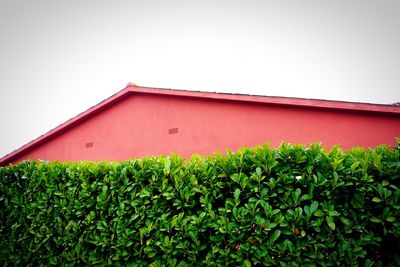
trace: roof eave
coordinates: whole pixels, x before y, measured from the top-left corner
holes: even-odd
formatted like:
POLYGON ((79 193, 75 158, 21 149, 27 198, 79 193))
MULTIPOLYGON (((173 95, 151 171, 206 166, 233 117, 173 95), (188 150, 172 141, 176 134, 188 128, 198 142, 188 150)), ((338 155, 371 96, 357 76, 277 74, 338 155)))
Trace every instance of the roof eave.
POLYGON ((175 96, 210 99, 232 101, 250 102, 255 103, 299 107, 336 110, 379 113, 392 114, 396 114, 400 115, 400 106, 392 105, 378 104, 351 102, 326 100, 310 99, 286 97, 268 96, 246 95, 238 94, 214 93, 199 91, 190 91, 182 90, 166 89, 143 87, 136 87, 133 91, 142 93, 151 94, 175 96))

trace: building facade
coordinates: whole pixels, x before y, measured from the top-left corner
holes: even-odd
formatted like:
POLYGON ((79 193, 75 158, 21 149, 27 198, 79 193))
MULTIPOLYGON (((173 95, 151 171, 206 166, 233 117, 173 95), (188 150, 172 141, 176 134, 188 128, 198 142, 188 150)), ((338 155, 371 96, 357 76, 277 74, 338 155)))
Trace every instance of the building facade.
POLYGON ((356 146, 373 147, 382 144, 396 144, 396 137, 400 137, 400 106, 292 98, 210 93, 141 87, 129 84, 126 88, 111 97, 24 146, 0 159, 0 165, 5 165, 27 159, 56 160, 62 161, 99 160, 116 161, 145 156, 175 153, 187 157, 193 154, 209 155, 218 152, 224 153, 227 149, 234 150, 244 146, 256 146, 267 142, 274 148, 282 142, 309 144, 313 142, 320 142, 328 148, 334 145, 339 145, 346 149, 356 146))

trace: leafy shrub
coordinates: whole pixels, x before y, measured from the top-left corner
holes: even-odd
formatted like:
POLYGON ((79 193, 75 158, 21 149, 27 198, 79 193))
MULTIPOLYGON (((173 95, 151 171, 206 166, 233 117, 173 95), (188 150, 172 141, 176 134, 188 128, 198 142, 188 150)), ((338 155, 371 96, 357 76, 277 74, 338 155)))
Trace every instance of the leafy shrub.
POLYGON ((191 265, 232 266, 270 265, 275 266, 353 265, 374 266, 400 265, 399 247, 400 223, 399 211, 400 181, 400 146, 390 148, 383 146, 367 150, 356 148, 346 153, 336 146, 328 152, 317 144, 306 146, 283 144, 277 149, 271 149, 267 146, 241 149, 236 153, 229 152, 226 156, 217 155, 206 158, 195 156, 188 162, 178 156, 162 157, 151 157, 119 163, 93 162, 68 163, 28 161, 0 168, 0 265, 86 265, 181 266, 191 265))

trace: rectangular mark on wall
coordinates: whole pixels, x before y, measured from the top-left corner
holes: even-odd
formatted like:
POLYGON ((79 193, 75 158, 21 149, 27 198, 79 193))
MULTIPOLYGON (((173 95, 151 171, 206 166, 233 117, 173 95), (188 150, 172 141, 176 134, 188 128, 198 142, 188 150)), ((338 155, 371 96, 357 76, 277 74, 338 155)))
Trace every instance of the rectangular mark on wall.
POLYGON ((89 142, 85 143, 85 148, 90 148, 94 146, 93 142, 89 142))
POLYGON ((177 134, 179 131, 179 129, 177 128, 172 128, 168 130, 168 134, 177 134))

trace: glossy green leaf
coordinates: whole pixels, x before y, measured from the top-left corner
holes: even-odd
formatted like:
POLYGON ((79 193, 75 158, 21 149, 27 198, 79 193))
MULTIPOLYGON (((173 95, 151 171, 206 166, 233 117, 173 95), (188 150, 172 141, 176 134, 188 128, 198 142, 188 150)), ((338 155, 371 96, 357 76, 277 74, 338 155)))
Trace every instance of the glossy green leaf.
POLYGON ((322 211, 318 209, 318 210, 315 211, 314 215, 318 217, 325 216, 325 213, 322 211))
POLYGON ((279 237, 281 235, 281 231, 279 230, 275 230, 271 236, 270 237, 268 241, 268 242, 270 245, 274 244, 274 243, 279 237))
POLYGON ((239 191, 241 190, 237 188, 236 190, 235 188, 234 197, 237 201, 238 200, 240 196, 241 191, 239 191))
POLYGON ((169 157, 165 157, 167 158, 164 158, 164 170, 163 168, 164 175, 169 175, 171 166, 171 162, 169 157))
POLYGON ((380 223, 383 221, 381 219, 376 217, 373 217, 369 220, 372 220, 370 221, 376 223, 380 223))
POLYGON ((317 201, 313 201, 310 206, 310 213, 313 214, 316 212, 319 205, 317 201))
POLYGON ((336 228, 336 226, 332 217, 328 216, 325 217, 325 218, 328 225, 331 230, 335 230, 336 228))
POLYGON ((244 259, 243 265, 246 267, 251 267, 252 266, 251 262, 247 259, 245 261, 244 259))
POLYGON ((372 201, 378 203, 383 201, 381 199, 377 197, 373 197, 372 200, 372 201))
POLYGON ((390 216, 386 218, 386 221, 391 222, 397 221, 396 220, 396 218, 392 216, 390 216))

